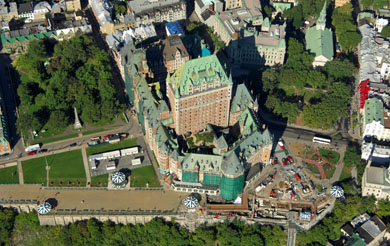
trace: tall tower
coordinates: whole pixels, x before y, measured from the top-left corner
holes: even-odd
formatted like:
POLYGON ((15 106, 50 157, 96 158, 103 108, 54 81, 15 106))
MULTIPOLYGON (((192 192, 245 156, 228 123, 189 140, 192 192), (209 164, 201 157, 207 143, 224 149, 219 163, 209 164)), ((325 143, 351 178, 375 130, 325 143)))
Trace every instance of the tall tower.
POLYGON ((319 30, 325 30, 326 24, 326 9, 327 1, 325 1, 319 17, 317 20, 316 29, 319 30))

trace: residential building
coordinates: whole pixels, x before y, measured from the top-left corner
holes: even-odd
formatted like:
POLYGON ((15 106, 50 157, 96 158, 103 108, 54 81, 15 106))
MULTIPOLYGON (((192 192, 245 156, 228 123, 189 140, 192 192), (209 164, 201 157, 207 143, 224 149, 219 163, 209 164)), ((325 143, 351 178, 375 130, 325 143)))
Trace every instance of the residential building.
POLYGON ((200 20, 203 22, 205 22, 209 17, 217 12, 223 12, 223 2, 222 2, 218 0, 195 0, 195 12, 200 20))
POLYGON ((260 26, 263 21, 263 16, 261 12, 261 8, 260 1, 255 1, 245 0, 243 7, 230 10, 226 11, 222 11, 218 2, 215 3, 207 0, 199 1, 195 1, 195 5, 201 4, 198 8, 200 12, 205 7, 201 8, 200 6, 208 6, 204 3, 210 2, 213 4, 215 4, 219 11, 211 11, 210 8, 206 8, 202 13, 198 14, 198 16, 206 25, 210 26, 213 30, 221 39, 227 46, 230 42, 230 41, 239 39, 243 30, 248 29, 253 29, 254 26, 260 26))
POLYGON ((164 62, 168 73, 172 73, 177 70, 180 66, 190 59, 189 55, 181 39, 178 35, 173 35, 175 36, 170 36, 166 39, 163 42, 163 52, 164 62))
POLYGON ((390 140, 390 113, 384 107, 382 100, 378 98, 374 97, 375 98, 370 98, 366 100, 364 110, 364 115, 363 128, 364 130, 363 137, 373 137, 379 140, 386 141, 390 140))
POLYGON ((142 24, 146 25, 154 23, 169 22, 186 19, 186 0, 151 0, 147 1, 141 0, 134 0, 132 1, 128 1, 128 8, 130 12, 135 18, 136 27, 142 24))
POLYGON ((81 5, 80 0, 65 0, 65 3, 66 9, 68 12, 72 12, 76 11, 81 10, 81 5))
POLYGON ((376 215, 372 216, 372 217, 367 214, 363 214, 354 218, 351 222, 343 226, 341 230, 348 239, 345 245, 352 245, 350 246, 356 245, 356 246, 360 245, 364 246, 365 245, 370 246, 379 245, 383 238, 386 232, 387 227, 380 218, 376 215), (352 223, 355 219, 358 223, 352 223))
POLYGON ((340 7, 348 3, 350 3, 350 0, 334 0, 334 4, 335 8, 340 7))
POLYGON ((230 10, 238 8, 241 8, 243 4, 242 5, 243 0, 225 0, 225 8, 226 10, 230 10))
POLYGON ((270 25, 269 19, 265 18, 261 28, 261 32, 253 31, 244 31, 245 36, 244 36, 238 40, 232 41, 229 47, 229 59, 232 64, 251 65, 265 65, 272 66, 278 64, 283 64, 286 51, 286 43, 285 39, 286 31, 285 32, 286 25, 270 25))
POLYGON ((26 3, 22 3, 18 5, 18 17, 20 18, 24 18, 29 21, 34 20, 34 13, 33 2, 30 2, 26 3))
POLYGON ((389 162, 385 164, 373 161, 374 160, 369 160, 364 172, 362 180, 362 196, 375 196, 376 199, 390 199, 390 170, 388 166, 389 162))
POLYGON ((177 134, 180 135, 190 132, 195 133, 205 129, 208 124, 224 127, 229 125, 230 102, 232 93, 232 87, 233 83, 231 77, 227 76, 227 72, 218 59, 216 55, 203 57, 192 60, 185 63, 171 76, 167 76, 167 95, 169 100, 173 115, 175 129, 177 134))
POLYGON ((12 20, 10 19, 16 18, 18 15, 18 11, 16 2, 9 2, 7 7, 7 2, 6 4, 5 0, 0 0, 0 22, 8 22, 12 20))
POLYGON ((91 7, 95 17, 100 27, 100 31, 105 34, 110 34, 114 32, 114 23, 111 17, 111 13, 110 10, 103 0, 89 0, 89 4, 91 7))
POLYGON ((34 21, 35 19, 37 21, 42 20, 40 21, 45 20, 45 15, 51 12, 51 6, 48 2, 44 1, 40 1, 42 2, 35 3, 34 6, 33 13, 34 17, 34 21))
POLYGON ((21 29, 4 32, 0 34, 2 46, 2 52, 8 53, 12 53, 16 52, 21 53, 26 51, 29 41, 34 39, 53 38, 57 40, 61 40, 68 39, 74 36, 79 33, 88 33, 92 32, 92 28, 88 20, 85 16, 80 20, 76 20, 75 16, 67 18, 63 15, 47 15, 46 17, 51 24, 47 26, 43 25, 24 25, 21 29))
POLYGON ((272 14, 272 19, 273 19, 279 14, 281 14, 285 11, 293 7, 293 3, 285 2, 280 2, 270 1, 271 4, 275 10, 272 14))
POLYGON ((315 56, 312 64, 314 67, 319 66, 324 66, 326 62, 333 60, 334 52, 333 39, 333 35, 331 29, 326 28, 326 2, 325 2, 320 14, 319 18, 317 20, 316 26, 311 27, 306 30, 305 38, 306 42, 306 49, 315 56))

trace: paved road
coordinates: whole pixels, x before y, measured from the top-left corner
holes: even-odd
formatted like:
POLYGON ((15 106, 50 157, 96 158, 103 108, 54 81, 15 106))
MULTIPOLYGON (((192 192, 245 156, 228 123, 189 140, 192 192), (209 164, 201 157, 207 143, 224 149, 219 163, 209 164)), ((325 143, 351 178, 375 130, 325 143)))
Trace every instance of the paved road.
POLYGON ((290 223, 288 227, 288 237, 287 246, 295 246, 296 238, 296 225, 294 223, 290 223))

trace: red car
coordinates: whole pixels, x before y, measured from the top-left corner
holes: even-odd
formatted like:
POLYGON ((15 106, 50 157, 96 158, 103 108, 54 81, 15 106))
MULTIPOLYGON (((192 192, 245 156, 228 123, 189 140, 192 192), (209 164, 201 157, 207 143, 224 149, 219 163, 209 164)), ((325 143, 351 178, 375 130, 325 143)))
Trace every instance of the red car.
POLYGON ((283 157, 282 162, 284 166, 287 166, 286 158, 285 160, 283 157))
POLYGON ((273 162, 274 165, 277 165, 277 158, 275 158, 273 162))
POLYGON ((27 153, 29 154, 27 155, 30 155, 31 156, 36 154, 36 151, 31 151, 27 153))
POLYGON ((293 164, 293 158, 292 160, 291 156, 287 156, 288 159, 291 164, 293 164))

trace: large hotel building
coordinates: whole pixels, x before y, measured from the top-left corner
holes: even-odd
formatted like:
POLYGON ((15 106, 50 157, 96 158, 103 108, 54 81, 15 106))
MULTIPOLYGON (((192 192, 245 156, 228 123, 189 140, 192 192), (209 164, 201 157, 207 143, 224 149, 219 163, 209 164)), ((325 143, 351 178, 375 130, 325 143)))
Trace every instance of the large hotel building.
POLYGON ((233 83, 231 77, 227 75, 216 55, 213 55, 199 59, 191 60, 185 63, 171 76, 168 75, 167 82, 167 95, 170 103, 176 134, 181 135, 190 132, 195 133, 205 129, 208 124, 225 127, 229 126, 229 119, 230 105, 232 94, 232 87, 233 83))

